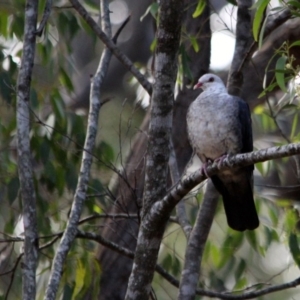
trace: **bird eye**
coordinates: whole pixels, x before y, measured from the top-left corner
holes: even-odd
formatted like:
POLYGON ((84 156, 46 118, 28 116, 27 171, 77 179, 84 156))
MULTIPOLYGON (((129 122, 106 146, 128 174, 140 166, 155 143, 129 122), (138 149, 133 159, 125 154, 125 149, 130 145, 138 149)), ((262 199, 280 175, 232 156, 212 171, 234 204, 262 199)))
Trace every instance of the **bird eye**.
POLYGON ((212 78, 211 76, 208 81, 211 82, 215 81, 214 80, 213 76, 212 78))

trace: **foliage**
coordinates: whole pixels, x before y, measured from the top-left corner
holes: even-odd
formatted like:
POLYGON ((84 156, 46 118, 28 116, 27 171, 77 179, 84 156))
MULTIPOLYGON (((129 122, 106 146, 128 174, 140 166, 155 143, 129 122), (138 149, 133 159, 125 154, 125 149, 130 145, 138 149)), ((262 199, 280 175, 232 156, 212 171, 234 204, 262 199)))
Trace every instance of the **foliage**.
MULTIPOLYGON (((66 103, 75 95, 75 82, 76 68, 73 61, 72 44, 79 33, 89 34, 96 46, 96 39, 86 24, 70 9, 57 1, 43 35, 38 41, 30 103, 31 113, 31 145, 38 212, 38 226, 41 246, 46 245, 40 254, 38 272, 38 294, 43 295, 52 259, 55 253, 56 239, 55 234, 64 229, 68 218, 70 204, 77 182, 86 126, 86 116, 70 109, 66 103)), ((205 248, 200 286, 216 290, 226 290, 241 291, 256 282, 266 281, 268 276, 275 275, 270 270, 263 279, 260 274, 262 261, 269 256, 273 246, 286 245, 295 263, 299 268, 299 234, 295 229, 298 218, 290 204, 280 207, 265 199, 257 193, 256 205, 263 224, 258 231, 243 233, 235 232, 227 228, 223 210, 220 206, 208 241, 205 248), (283 209, 287 212, 284 219, 282 215, 283 209)), ((0 227, 4 237, 22 235, 22 221, 16 149, 15 89, 21 55, 24 17, 24 1, 13 0, 0 3, 0 94, 1 108, 0 138, 1 142, 0 163, 0 186, 1 204, 0 227)), ((101 272, 101 266, 95 258, 96 244, 88 240, 76 240, 68 257, 60 288, 61 299, 82 299, 89 287, 93 285, 93 299, 96 298, 101 272)), ((118 142, 99 140, 94 152, 94 164, 83 216, 105 213, 112 200, 112 193, 108 187, 116 171, 117 156, 116 152, 120 150, 120 157, 124 154, 119 148, 124 143, 121 136, 118 142)), ((290 118, 292 123, 285 139, 295 142, 299 141, 298 126, 299 107, 286 102, 277 110, 276 101, 267 103, 256 107, 253 117, 255 127, 259 128, 261 135, 275 132, 280 129, 276 120, 277 115, 290 118)), ((170 274, 179 277, 183 264, 185 249, 185 239, 178 225, 170 223, 166 231, 159 262, 170 274)), ((280 55, 277 61, 274 79, 270 85, 266 86, 262 96, 266 96, 278 86, 286 93, 286 83, 299 73, 299 66, 294 66, 294 58, 290 53, 290 48, 300 46, 299 41, 290 44, 286 43, 275 53, 280 55)), ((9 271, 9 278, 3 275, 0 288, 3 295, 8 293, 11 300, 20 294, 20 280, 21 266, 15 264, 21 252, 20 246, 16 241, 15 245, 6 244, 9 250, 1 264, 1 274, 9 271), (10 279, 14 286, 8 288, 7 283, 10 279)), ((260 0, 254 6, 256 10, 253 25, 253 32, 256 42, 260 37, 264 13, 269 0, 260 0)), ((178 82, 182 84, 184 76, 192 80, 186 43, 180 45, 180 64, 178 82)), ((280 168, 284 160, 257 164, 257 169, 263 177, 276 170, 279 177, 285 178, 280 168)), ((188 216, 192 224, 202 201, 202 193, 200 189, 196 198, 192 197, 186 201, 188 216)), ((201 49, 196 37, 185 34, 185 39, 197 54, 201 49)), ((80 225, 83 230, 100 231, 98 222, 90 221, 80 225)), ((158 294, 165 295, 161 287, 168 284, 157 274, 155 284, 159 289, 158 294)), ((203 11, 206 1, 200 0, 192 17, 197 18, 203 11)), ((145 13, 142 19, 149 13, 156 18, 158 7, 157 3, 153 3, 145 13)), ((98 11, 90 0, 85 2, 91 11, 98 11)), ((118 120, 120 129, 126 131, 124 122, 118 120)), ((297 0, 288 3, 299 9, 297 0)), ((40 3, 40 15, 42 15, 44 2, 40 3)), ((282 144, 286 141, 281 139, 274 144, 282 144)), ((173 288, 171 293, 177 294, 173 288)), ((299 96, 297 89, 295 95, 299 96)))
MULTIPOLYGON (((53 241, 41 251, 38 271, 40 282, 38 286, 38 293, 43 294, 45 287, 43 283, 47 278, 50 264, 55 253, 56 242, 54 234, 64 229, 67 221, 70 204, 77 182, 86 129, 86 116, 68 108, 65 101, 74 96, 74 76, 76 72, 75 66, 72 60, 72 44, 77 33, 83 30, 89 34, 83 27, 83 23, 73 11, 63 5, 53 9, 50 20, 36 47, 36 59, 31 90, 30 106, 31 110, 31 153, 34 166, 34 179, 37 196, 38 226, 40 238, 40 246, 53 241)), ((16 122, 15 113, 16 109, 15 94, 16 79, 19 71, 19 64, 22 53, 22 45, 24 22, 24 2, 20 1, 0 2, 0 36, 1 40, 0 53, 0 82, 1 122, 0 127, 1 149, 0 155, 1 173, 0 189, 1 193, 1 215, 0 222, 1 232, 5 235, 22 235, 22 221, 16 149, 16 122)), ((93 256, 97 245, 88 241, 78 241, 73 247, 66 265, 66 271, 61 284, 61 291, 64 299, 71 299, 66 295, 72 295, 73 299, 79 299, 93 282, 99 281, 100 267, 93 256), (92 276, 91 268, 99 275, 92 276)), ((112 175, 111 165, 116 160, 115 151, 109 143, 99 139, 94 155, 95 167, 89 185, 88 192, 91 196, 86 200, 84 215, 89 215, 102 212, 110 202, 106 189, 108 182, 108 175, 112 175), (107 175, 103 180, 99 175, 104 171, 107 175)), ((8 245, 10 250, 1 263, 1 273, 9 272, 7 277, 1 276, 1 294, 8 294, 11 299, 20 294, 20 280, 11 279, 14 286, 10 287, 7 283, 12 273, 16 279, 20 277, 21 265, 16 265, 16 258, 21 254, 21 248, 18 243, 12 247, 8 245), (17 270, 12 270, 15 264, 17 270)), ((91 228, 95 222, 91 221, 81 228, 91 228)), ((43 13, 43 1, 40 8, 40 17, 43 13)))

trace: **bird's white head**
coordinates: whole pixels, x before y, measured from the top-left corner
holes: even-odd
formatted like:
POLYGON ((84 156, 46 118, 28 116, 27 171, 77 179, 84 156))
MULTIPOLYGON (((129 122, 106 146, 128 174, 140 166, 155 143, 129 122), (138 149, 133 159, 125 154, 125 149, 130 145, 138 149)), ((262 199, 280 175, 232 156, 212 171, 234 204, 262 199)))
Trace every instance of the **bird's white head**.
POLYGON ((204 90, 205 91, 210 90, 214 91, 219 90, 226 91, 226 88, 221 78, 216 75, 212 74, 206 74, 202 76, 201 76, 197 83, 194 87, 194 89, 198 89, 200 88, 204 90))

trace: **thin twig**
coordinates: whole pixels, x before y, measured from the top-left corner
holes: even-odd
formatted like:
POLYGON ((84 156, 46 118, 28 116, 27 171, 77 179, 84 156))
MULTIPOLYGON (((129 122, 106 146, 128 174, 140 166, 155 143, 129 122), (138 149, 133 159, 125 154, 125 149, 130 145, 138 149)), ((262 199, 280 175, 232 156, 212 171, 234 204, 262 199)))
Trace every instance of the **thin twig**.
MULTIPOLYGON (((270 15, 264 30, 264 39, 268 36, 276 29, 284 23, 291 18, 292 15, 290 9, 287 8, 280 12, 270 15)), ((241 72, 244 67, 246 61, 250 59, 257 48, 258 44, 258 42, 253 39, 253 37, 251 38, 252 42, 248 49, 244 58, 241 62, 240 66, 238 68, 237 72, 241 72)))
MULTIPOLYGON (((277 115, 275 115, 269 100, 268 93, 266 96, 266 101, 269 109, 270 115, 272 119, 280 134, 286 142, 291 143, 291 139, 287 136, 284 133, 279 125, 278 121, 277 120, 277 115)), ((300 182, 300 157, 299 155, 295 155, 294 157, 293 155, 293 160, 295 161, 297 176, 298 182, 300 182)))
POLYGON ((131 15, 128 15, 126 19, 124 21, 120 27, 116 32, 112 39, 113 43, 117 44, 115 43, 117 43, 117 40, 120 34, 123 30, 129 21, 131 17, 131 15))
MULTIPOLYGON (((243 293, 243 291, 238 291, 239 295, 236 295, 236 292, 228 293, 223 293, 206 290, 198 288, 196 290, 196 294, 202 296, 207 296, 213 298, 225 299, 230 300, 239 300, 255 298, 264 295, 291 288, 300 285, 300 277, 289 282, 261 289, 256 291, 243 293)), ((78 230, 77 234, 77 238, 87 239, 95 241, 99 243, 104 246, 108 247, 112 250, 117 252, 131 259, 135 258, 134 257, 134 252, 106 239, 101 236, 97 234, 82 231, 78 230)), ((159 265, 156 265, 155 270, 159 274, 175 287, 179 287, 179 281, 159 265)), ((249 288, 245 289, 248 290, 249 288)))
POLYGON ((53 0, 47 0, 45 6, 43 16, 38 28, 36 31, 36 34, 39 36, 41 36, 44 28, 45 27, 51 12, 52 4, 53 0))
POLYGON ((74 8, 81 16, 102 41, 113 53, 116 57, 134 76, 144 88, 150 96, 152 92, 152 86, 145 76, 139 72, 139 71, 134 65, 130 59, 117 47, 114 43, 101 29, 85 9, 79 2, 78 0, 70 0, 74 8))
MULTIPOLYGON (((18 257, 16 261, 14 266, 13 267, 9 272, 9 273, 12 273, 11 279, 6 291, 5 296, 5 298, 3 299, 7 300, 13 283, 15 274, 16 274, 16 270, 21 260, 21 257, 22 259, 24 253, 21 253, 18 257)), ((5 274, 3 273, 1 274, 0 275, 0 276, 5 274)), ((4 272, 7 273, 8 273, 8 272, 4 272)))
MULTIPOLYGON (((86 197, 87 188, 90 176, 90 172, 93 156, 89 153, 92 153, 96 140, 98 125, 99 112, 102 104, 100 94, 100 89, 104 78, 107 72, 109 63, 112 55, 111 51, 107 47, 103 51, 97 71, 94 77, 92 78, 90 96, 90 107, 89 111, 87 131, 84 148, 88 150, 83 152, 80 173, 68 222, 52 264, 51 273, 46 291, 45 300, 55 300, 62 273, 64 263, 72 243, 76 236, 78 223, 83 207, 84 201, 86 197)), ((108 4, 107 0, 100 1, 101 10, 101 26, 107 35, 111 38, 111 28, 110 24, 108 4)))

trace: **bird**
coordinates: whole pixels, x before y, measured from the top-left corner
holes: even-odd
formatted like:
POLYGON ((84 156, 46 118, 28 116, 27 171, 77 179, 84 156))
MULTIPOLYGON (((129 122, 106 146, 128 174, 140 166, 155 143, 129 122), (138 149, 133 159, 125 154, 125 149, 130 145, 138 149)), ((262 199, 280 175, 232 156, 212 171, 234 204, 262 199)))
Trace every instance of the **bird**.
MULTIPOLYGON (((204 74, 195 85, 194 89, 201 89, 204 91, 191 103, 187 113, 187 132, 190 143, 194 151, 203 163, 202 170, 207 176, 206 169, 207 165, 211 162, 221 162, 225 157, 241 153, 245 153, 253 151, 253 144, 251 115, 249 107, 247 103, 239 97, 228 94, 227 90, 221 78, 214 74, 204 74)), ((233 229, 238 231, 253 230, 259 226, 259 221, 253 197, 253 175, 254 165, 250 165, 243 167, 233 168, 221 171, 211 177, 213 184, 222 197, 228 225, 233 229)))

